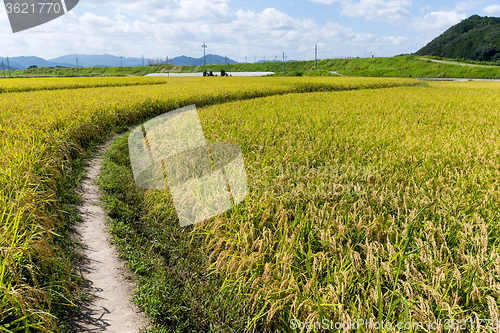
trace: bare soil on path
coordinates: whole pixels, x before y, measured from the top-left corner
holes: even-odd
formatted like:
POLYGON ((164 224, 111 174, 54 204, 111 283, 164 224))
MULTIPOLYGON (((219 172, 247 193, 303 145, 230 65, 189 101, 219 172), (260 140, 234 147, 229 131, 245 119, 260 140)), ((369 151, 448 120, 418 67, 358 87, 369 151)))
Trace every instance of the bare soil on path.
POLYGON ((76 235, 84 245, 82 251, 85 257, 79 268, 85 282, 80 286, 83 292, 92 295, 92 301, 85 303, 79 316, 73 320, 73 332, 97 332, 130 333, 141 332, 149 326, 149 322, 145 316, 131 301, 134 286, 125 267, 123 261, 118 257, 115 247, 108 241, 112 238, 107 231, 105 221, 107 216, 100 205, 98 185, 94 184, 100 172, 102 161, 102 155, 111 143, 109 139, 99 151, 96 156, 91 159, 87 168, 85 177, 81 181, 79 191, 83 200, 79 210, 83 221, 74 226, 76 235))
POLYGON ((464 63, 454 62, 440 60, 424 58, 418 58, 421 60, 430 61, 440 63, 450 64, 464 66, 480 67, 493 68, 498 68, 498 66, 493 66, 481 65, 464 63))

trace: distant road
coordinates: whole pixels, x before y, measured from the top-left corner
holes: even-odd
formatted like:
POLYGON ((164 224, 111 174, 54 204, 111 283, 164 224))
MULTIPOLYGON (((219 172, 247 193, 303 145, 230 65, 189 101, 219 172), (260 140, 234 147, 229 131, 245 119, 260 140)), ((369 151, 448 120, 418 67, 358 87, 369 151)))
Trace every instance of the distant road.
POLYGON ((421 60, 431 61, 433 62, 450 64, 464 66, 480 67, 495 68, 500 68, 499 66, 495 66, 479 65, 463 63, 454 62, 438 60, 425 58, 418 58, 421 60))

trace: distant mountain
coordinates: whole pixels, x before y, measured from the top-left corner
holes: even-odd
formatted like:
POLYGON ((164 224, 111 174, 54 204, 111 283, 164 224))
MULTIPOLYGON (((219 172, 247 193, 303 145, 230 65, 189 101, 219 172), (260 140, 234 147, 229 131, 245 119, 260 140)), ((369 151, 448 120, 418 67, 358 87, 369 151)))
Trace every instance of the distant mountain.
MULTIPOLYGON (((51 62, 39 57, 31 56, 27 57, 21 56, 23 57, 13 57, 9 58, 10 69, 25 69, 32 65, 35 65, 39 67, 54 67, 56 66, 71 67, 75 66, 70 63, 62 63, 64 62, 57 63, 51 62)), ((7 69, 7 58, 0 58, 0 62, 3 61, 6 69, 7 69)))
MULTIPOLYGON (((109 67, 130 66, 142 66, 142 58, 122 57, 120 60, 120 57, 107 54, 99 55, 89 55, 71 54, 52 59, 49 60, 52 62, 64 62, 73 64, 71 67, 76 67, 76 58, 78 58, 78 65, 81 67, 109 67)), ((145 59, 145 65, 147 62, 145 59)))
POLYGON ((451 27, 424 47, 415 53, 417 55, 427 55, 458 59, 465 59, 481 61, 500 61, 500 18, 494 17, 483 17, 476 15, 470 17, 451 27))
POLYGON ((4 68, 0 67, 0 70, 8 70, 9 67, 9 65, 11 70, 20 69, 24 67, 17 63, 12 61, 10 57, 9 60, 9 62, 7 62, 7 58, 4 58, 0 57, 0 66, 1 66, 3 62, 3 67, 4 68))
MULTIPOLYGON (((99 55, 89 55, 71 54, 47 60, 42 58, 33 56, 27 57, 9 57, 10 69, 25 69, 32 65, 39 67, 54 67, 58 66, 67 67, 76 67, 76 61, 77 57, 79 67, 107 67, 130 66, 141 66, 143 63, 143 58, 124 57, 120 57, 107 54, 99 55)), ((197 58, 183 56, 169 59, 169 63, 175 65, 204 65, 203 57, 197 58)), ((212 64, 225 64, 225 57, 217 55, 210 54, 205 56, 207 65, 212 64)), ((237 62, 227 57, 227 64, 236 64, 237 62)), ((0 67, 2 59, 7 70, 7 63, 6 58, 0 58, 0 67)), ((165 63, 166 58, 162 59, 154 59, 156 64, 158 60, 162 63, 165 63)), ((144 58, 144 66, 148 64, 150 59, 144 58)))
MULTIPOLYGON (((199 66, 204 65, 204 61, 203 57, 198 58, 188 57, 183 55, 183 56, 173 58, 173 60, 171 64, 176 65, 197 65, 199 66)), ((217 55, 209 54, 205 56, 206 63, 207 65, 212 64, 225 64, 225 57, 217 55)), ((229 58, 227 58, 227 63, 230 64, 237 64, 237 62, 229 58)))
MULTIPOLYGON (((124 66, 141 66, 143 62, 143 58, 123 57, 121 60, 120 57, 107 54, 101 55, 81 55, 73 54, 51 59, 49 60, 52 62, 73 62, 73 67, 76 66, 76 58, 78 58, 79 66, 84 67, 115 67, 123 65, 124 66)), ((199 58, 188 57, 183 55, 179 57, 170 58, 168 63, 175 65, 203 65, 203 57, 199 58)), ((210 54, 205 56, 207 64, 224 64, 224 57, 210 54)), ((144 65, 148 65, 150 60, 153 63, 165 63, 167 57, 160 59, 150 59, 144 58, 144 65)), ((234 60, 228 58, 228 64, 237 64, 234 60)))

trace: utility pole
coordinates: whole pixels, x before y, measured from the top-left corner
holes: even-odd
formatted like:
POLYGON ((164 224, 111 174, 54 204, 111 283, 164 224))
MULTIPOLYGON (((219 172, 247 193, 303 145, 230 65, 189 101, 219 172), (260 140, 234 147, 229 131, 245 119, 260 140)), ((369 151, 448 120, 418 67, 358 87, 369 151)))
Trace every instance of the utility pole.
POLYGON ((76 58, 77 72, 78 78, 79 76, 79 69, 78 62, 78 58, 76 58))
POLYGON ((3 71, 4 79, 6 77, 5 74, 5 69, 3 59, 2 62, 3 71))
POLYGON ((227 56, 225 56, 225 70, 227 74, 227 56))
POLYGON ((9 72, 9 76, 11 79, 10 65, 9 60, 7 55, 8 70, 9 72))
POLYGON ((121 64, 120 68, 121 66, 122 68, 122 58, 124 57, 120 56, 121 64))
POLYGON ((207 47, 206 43, 204 42, 205 43, 201 46, 204 48, 204 70, 206 73, 206 61, 205 50, 207 47))
POLYGON ((283 69, 282 76, 284 76, 285 61, 285 54, 283 51, 283 69))
POLYGON ((142 66, 144 66, 144 57, 142 54, 142 66))
POLYGON ((315 46, 315 57, 314 70, 318 69, 317 68, 317 43, 315 46))

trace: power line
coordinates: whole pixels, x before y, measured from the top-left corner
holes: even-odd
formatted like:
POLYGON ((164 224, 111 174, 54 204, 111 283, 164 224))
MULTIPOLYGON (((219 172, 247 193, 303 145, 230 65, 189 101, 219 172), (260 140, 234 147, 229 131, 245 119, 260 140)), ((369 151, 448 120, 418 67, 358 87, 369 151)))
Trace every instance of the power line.
POLYGON ((8 66, 9 76, 11 79, 10 65, 8 55, 7 58, 7 62, 8 66))
POLYGON ((284 76, 285 62, 285 52, 283 52, 283 69, 282 76, 284 76))
POLYGON ((206 61, 205 54, 205 50, 207 47, 206 43, 204 42, 205 43, 201 46, 204 48, 204 70, 206 73, 206 61))
POLYGON ((314 70, 318 69, 317 68, 317 43, 315 46, 315 57, 314 70))

